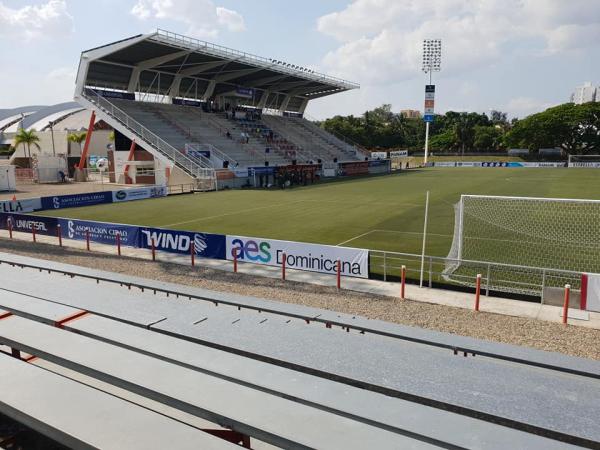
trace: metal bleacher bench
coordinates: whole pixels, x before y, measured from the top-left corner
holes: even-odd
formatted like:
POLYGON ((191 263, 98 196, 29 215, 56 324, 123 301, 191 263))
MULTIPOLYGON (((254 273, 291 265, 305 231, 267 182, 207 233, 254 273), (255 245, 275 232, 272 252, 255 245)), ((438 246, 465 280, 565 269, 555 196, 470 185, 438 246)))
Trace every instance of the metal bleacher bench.
MULTIPOLYGON (((569 448, 568 442, 593 443, 598 429, 587 418, 597 403, 599 365, 595 362, 396 325, 333 312, 140 279, 49 262, 0 254, 0 275, 4 281, 0 291, 0 308, 8 312, 0 321, 0 343, 61 367, 87 376, 266 443, 285 448, 480 448, 499 449, 511 447, 538 449, 569 448), (552 423, 553 413, 540 405, 561 401, 560 421, 552 423), (453 345, 470 348, 477 358, 452 355, 453 345), (525 424, 509 426, 484 417, 492 415, 525 424), (536 381, 544 385, 542 395, 537 397, 536 381), (512 387, 503 398, 502 386, 512 387), (436 406, 442 401, 456 409, 436 406), (580 399, 566 402, 564 395, 580 399), (573 416, 578 420, 565 427, 573 416), (93 275, 104 279, 99 285, 93 275), (63 275, 71 270, 75 278, 63 275), (22 270, 17 263, 30 265, 22 270), (129 290, 128 283, 139 286, 129 290)), ((202 437, 207 434, 185 424, 202 437)), ((14 358, 13 363, 29 365, 14 358)))

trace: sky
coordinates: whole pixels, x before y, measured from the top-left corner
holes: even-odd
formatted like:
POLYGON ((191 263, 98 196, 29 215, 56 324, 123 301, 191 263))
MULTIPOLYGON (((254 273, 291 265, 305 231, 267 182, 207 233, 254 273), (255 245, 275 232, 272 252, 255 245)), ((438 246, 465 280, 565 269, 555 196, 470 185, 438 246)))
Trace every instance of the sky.
POLYGON ((131 36, 161 28, 270 58, 286 61, 359 83, 362 88, 309 102, 307 117, 321 119, 335 115, 361 114, 384 103, 391 103, 393 110, 422 109, 426 76, 420 69, 423 39, 442 38, 442 71, 433 75, 436 86, 436 112, 442 113, 449 110, 487 112, 493 109, 505 111, 512 117, 521 117, 567 101, 574 87, 588 81, 600 86, 600 0, 251 0, 0 0, 0 109, 32 104, 50 104, 72 100, 75 75, 81 51, 131 36))

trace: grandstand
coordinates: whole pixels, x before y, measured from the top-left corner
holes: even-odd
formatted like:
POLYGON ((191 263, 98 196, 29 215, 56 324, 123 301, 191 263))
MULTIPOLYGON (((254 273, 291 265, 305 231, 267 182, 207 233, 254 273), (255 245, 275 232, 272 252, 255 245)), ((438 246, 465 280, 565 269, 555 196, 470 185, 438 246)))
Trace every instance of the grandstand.
POLYGON ((91 110, 126 139, 115 141, 124 143, 115 151, 127 151, 131 141, 168 165, 169 170, 178 172, 194 180, 212 176, 215 169, 245 169, 249 167, 329 162, 358 161, 364 158, 360 149, 330 134, 302 117, 310 100, 357 88, 358 84, 319 73, 309 69, 274 59, 264 58, 158 29, 155 33, 135 36, 82 52, 77 79, 75 100, 83 107, 91 110))

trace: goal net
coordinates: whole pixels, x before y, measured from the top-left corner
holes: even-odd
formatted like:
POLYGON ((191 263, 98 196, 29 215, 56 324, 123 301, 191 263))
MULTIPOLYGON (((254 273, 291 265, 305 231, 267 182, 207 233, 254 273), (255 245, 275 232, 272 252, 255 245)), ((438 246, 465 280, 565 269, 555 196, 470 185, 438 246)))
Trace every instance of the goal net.
MULTIPOLYGON (((515 272, 523 272, 514 280, 507 280, 508 291, 529 293, 534 285, 548 284, 532 277, 546 276, 542 269, 555 269, 563 271, 590 272, 600 273, 600 201, 590 200, 463 195, 455 207, 455 229, 453 241, 444 272, 444 278, 463 284, 473 284, 469 280, 474 270, 486 277, 487 265, 470 262, 475 261, 498 263, 495 268, 501 277, 514 277, 515 272), (505 264, 521 268, 500 268, 505 264)), ((556 286, 564 285, 564 280, 557 281, 556 286)))
POLYGON ((569 155, 568 162, 568 168, 600 168, 600 155, 569 155))

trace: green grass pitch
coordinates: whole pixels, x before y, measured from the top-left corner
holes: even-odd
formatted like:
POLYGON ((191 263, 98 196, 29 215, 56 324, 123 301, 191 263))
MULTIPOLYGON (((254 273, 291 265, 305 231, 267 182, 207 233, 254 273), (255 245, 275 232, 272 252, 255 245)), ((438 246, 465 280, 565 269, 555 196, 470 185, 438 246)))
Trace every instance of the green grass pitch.
POLYGON ((411 253, 421 252, 425 193, 430 190, 429 232, 426 251, 429 255, 446 256, 451 245, 454 226, 453 206, 463 194, 504 195, 600 199, 600 171, 593 169, 515 168, 432 168, 376 177, 351 179, 311 186, 282 190, 237 190, 177 196, 140 201, 61 210, 45 213, 53 216, 161 227, 176 229, 330 244, 411 253))

